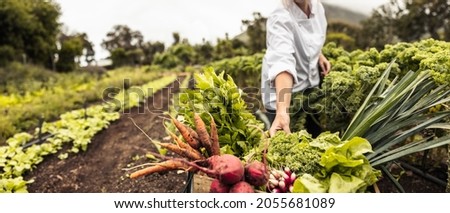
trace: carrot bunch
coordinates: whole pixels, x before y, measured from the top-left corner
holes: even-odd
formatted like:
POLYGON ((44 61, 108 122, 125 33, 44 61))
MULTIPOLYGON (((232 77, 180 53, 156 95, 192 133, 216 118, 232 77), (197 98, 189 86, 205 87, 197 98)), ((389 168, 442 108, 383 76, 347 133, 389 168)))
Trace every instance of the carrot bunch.
POLYGON ((146 168, 137 171, 130 174, 130 178, 136 178, 156 173, 177 170, 196 171, 203 170, 200 165, 205 164, 209 157, 220 155, 220 148, 216 124, 212 116, 211 115, 210 128, 210 133, 208 133, 205 123, 196 112, 194 115, 195 130, 183 124, 175 118, 171 117, 173 123, 183 137, 184 141, 180 139, 177 135, 169 131, 169 134, 175 143, 158 143, 158 145, 178 155, 183 158, 167 158, 167 160, 146 168), (202 149, 203 147, 206 153, 202 155, 202 149))
POLYGON ((166 160, 155 165, 142 169, 131 174, 130 178, 136 178, 158 172, 164 172, 174 170, 184 170, 194 172, 201 171, 213 179, 210 191, 215 193, 222 192, 247 193, 254 192, 253 186, 257 187, 266 185, 269 176, 268 169, 265 163, 254 161, 245 165, 239 158, 233 155, 227 154, 220 155, 220 148, 217 128, 213 118, 211 115, 210 128, 209 134, 205 123, 198 114, 194 114, 195 131, 172 117, 172 121, 184 139, 184 141, 180 139, 177 135, 169 131, 169 134, 175 143, 157 143, 162 147, 167 149, 182 157, 176 158, 161 156, 160 157, 166 160))

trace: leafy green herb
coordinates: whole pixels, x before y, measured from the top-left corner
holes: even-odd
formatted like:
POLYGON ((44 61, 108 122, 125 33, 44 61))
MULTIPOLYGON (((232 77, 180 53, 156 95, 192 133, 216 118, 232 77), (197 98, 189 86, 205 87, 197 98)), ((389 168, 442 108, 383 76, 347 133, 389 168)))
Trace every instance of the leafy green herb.
POLYGON ((306 173, 314 174, 319 172, 321 168, 320 166, 321 150, 317 148, 310 145, 310 143, 312 140, 311 135, 305 131, 296 132, 291 134, 286 134, 285 132, 279 131, 275 136, 270 139, 268 150, 267 157, 272 167, 276 168, 280 168, 289 167, 291 170, 301 174, 306 173))
MULTIPOLYGON (((244 94, 236 85, 230 76, 225 76, 223 72, 217 75, 212 68, 206 69, 203 74, 195 74, 196 90, 187 90, 180 94, 179 98, 173 99, 178 101, 174 110, 178 110, 178 116, 182 116, 187 124, 193 127, 193 116, 195 112, 200 114, 203 120, 207 121, 210 119, 209 114, 212 115, 217 125, 221 149, 221 153, 233 154, 237 156, 242 157, 253 148, 259 146, 261 139, 261 131, 263 125, 251 112, 247 110, 247 106, 245 102, 242 98, 244 94)), ((209 127, 209 122, 205 124, 209 127)))

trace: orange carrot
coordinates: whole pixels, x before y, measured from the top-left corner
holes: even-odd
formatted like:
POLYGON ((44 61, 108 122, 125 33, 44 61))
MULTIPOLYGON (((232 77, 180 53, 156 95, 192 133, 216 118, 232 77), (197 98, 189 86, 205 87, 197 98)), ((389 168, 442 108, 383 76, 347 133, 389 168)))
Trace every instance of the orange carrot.
POLYGON ((196 128, 196 131, 199 137, 200 141, 205 148, 209 156, 212 156, 213 154, 211 144, 211 139, 207 131, 205 123, 203 121, 200 116, 196 113, 194 113, 194 120, 196 128))
POLYGON ((152 140, 145 132, 145 131, 136 124, 133 119, 130 118, 134 125, 148 138, 151 142, 157 146, 158 145, 171 151, 183 157, 190 158, 188 159, 195 160, 200 160, 205 158, 200 154, 198 155, 200 156, 196 156, 194 152, 190 152, 187 150, 179 147, 178 145, 170 143, 163 143, 152 140))
POLYGON ((191 160, 200 160, 205 158, 200 154, 197 155, 196 153, 190 152, 187 150, 178 146, 178 145, 171 143, 159 143, 160 146, 169 150, 183 157, 187 158, 191 160))
MULTIPOLYGON (((200 145, 198 141, 194 139, 193 135, 191 135, 191 132, 188 128, 175 118, 171 117, 172 121, 175 125, 185 140, 189 145, 191 147, 198 150, 200 147, 200 145)), ((195 132, 196 131, 191 131, 193 132, 195 132)), ((196 135, 198 138, 197 134, 196 135)))
POLYGON ((219 142, 218 133, 215 121, 214 120, 213 116, 211 116, 210 129, 211 146, 212 154, 215 155, 220 155, 220 146, 219 142))
POLYGON ((191 168, 182 162, 175 160, 167 160, 156 165, 142 169, 132 173, 130 176, 132 179, 147 175, 149 175, 158 172, 164 172, 169 171, 182 169, 183 170, 188 170, 191 168))
POLYGON ((183 152, 189 159, 197 160, 204 159, 204 156, 198 151, 194 149, 190 146, 184 142, 173 133, 169 131, 168 132, 169 134, 183 152))
POLYGON ((194 144, 195 142, 198 146, 197 150, 199 150, 201 148, 202 144, 200 142, 199 137, 196 131, 191 128, 188 126, 186 126, 186 127, 190 133, 190 134, 194 140, 195 141, 194 144))

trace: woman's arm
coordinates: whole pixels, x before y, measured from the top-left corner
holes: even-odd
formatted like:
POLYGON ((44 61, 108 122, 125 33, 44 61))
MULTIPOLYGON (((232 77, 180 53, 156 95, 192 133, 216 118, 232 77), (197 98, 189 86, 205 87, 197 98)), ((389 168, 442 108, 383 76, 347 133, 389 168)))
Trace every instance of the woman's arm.
MULTIPOLYGON (((275 79, 276 97, 277 97, 276 104, 276 115, 274 120, 269 131, 270 136, 275 135, 276 131, 281 130, 286 131, 284 132, 290 133, 290 120, 289 109, 291 101, 293 82, 293 76, 289 72, 285 71, 277 75, 275 79)), ((321 67, 322 73, 320 73, 324 76, 328 74, 331 68, 331 64, 330 63, 325 56, 321 53, 319 57, 319 66, 321 67)))
POLYGON ((275 79, 276 97, 277 97, 276 104, 276 115, 274 120, 269 131, 271 138, 278 130, 282 130, 290 134, 290 126, 289 128, 290 122, 289 109, 291 101, 292 90, 293 84, 293 76, 289 73, 285 71, 277 75, 275 79))
POLYGON ((331 64, 325 56, 321 53, 320 52, 319 61, 319 65, 322 71, 321 74, 324 76, 326 76, 329 72, 331 68, 331 64))

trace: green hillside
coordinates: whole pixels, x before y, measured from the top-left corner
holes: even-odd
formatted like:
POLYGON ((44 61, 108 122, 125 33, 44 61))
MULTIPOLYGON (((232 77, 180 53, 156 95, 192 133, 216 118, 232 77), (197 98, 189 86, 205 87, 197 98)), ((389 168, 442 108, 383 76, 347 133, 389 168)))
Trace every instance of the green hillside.
POLYGON ((337 6, 328 4, 327 3, 323 3, 328 21, 342 21, 355 25, 359 25, 360 21, 361 21, 367 18, 367 16, 363 14, 337 6))

